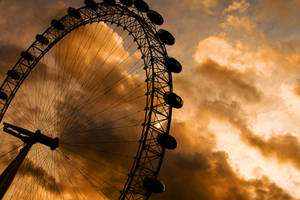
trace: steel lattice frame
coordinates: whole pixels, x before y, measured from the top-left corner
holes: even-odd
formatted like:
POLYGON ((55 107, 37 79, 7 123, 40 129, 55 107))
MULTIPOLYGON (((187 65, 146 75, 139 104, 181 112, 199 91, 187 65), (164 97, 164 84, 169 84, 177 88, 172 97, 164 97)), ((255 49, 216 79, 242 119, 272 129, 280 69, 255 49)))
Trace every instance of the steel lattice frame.
POLYGON ((58 21, 64 25, 64 30, 59 30, 52 25, 43 34, 49 41, 49 45, 43 45, 37 40, 25 51, 30 53, 34 57, 33 61, 29 61, 21 57, 11 70, 17 71, 21 76, 19 80, 15 80, 7 76, 1 86, 0 91, 5 93, 9 97, 5 100, 0 99, 0 121, 1 121, 8 107, 22 83, 40 60, 53 46, 69 33, 75 29, 86 24, 97 22, 111 23, 121 27, 130 34, 140 50, 145 65, 146 83, 147 90, 145 94, 147 97, 145 109, 145 117, 139 147, 127 180, 121 193, 119 199, 128 199, 132 200, 143 199, 149 199, 151 194, 143 188, 143 178, 157 178, 161 166, 165 151, 157 142, 156 138, 158 134, 169 134, 172 110, 172 107, 165 103, 163 96, 166 92, 172 92, 172 79, 171 72, 167 71, 164 62, 168 55, 165 46, 156 35, 156 27, 147 18, 144 13, 140 12, 135 7, 127 7, 120 4, 110 5, 103 3, 98 3, 98 10, 93 10, 87 7, 78 8, 81 18, 77 19, 69 15, 64 16, 58 21))

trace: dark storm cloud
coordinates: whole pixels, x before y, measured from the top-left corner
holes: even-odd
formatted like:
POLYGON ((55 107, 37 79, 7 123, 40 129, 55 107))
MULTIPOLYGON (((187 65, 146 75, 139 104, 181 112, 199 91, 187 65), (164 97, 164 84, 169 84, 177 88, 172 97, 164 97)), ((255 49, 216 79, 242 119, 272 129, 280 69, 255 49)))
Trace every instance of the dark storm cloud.
MULTIPOLYGON (((22 181, 26 181, 27 178, 33 178, 35 183, 49 191, 53 192, 53 193, 57 194, 61 193, 64 189, 63 184, 59 183, 54 176, 51 176, 44 168, 40 167, 33 163, 30 159, 27 158, 26 157, 17 173, 16 179, 20 179, 20 177, 25 177, 25 180, 21 179, 22 181)), ((3 170, 11 163, 14 158, 18 155, 19 151, 22 147, 11 142, 11 144, 7 145, 6 144, 6 148, 11 149, 11 153, 1 157, 1 165, 4 164, 3 170)), ((19 186, 16 183, 17 181, 13 182, 11 188, 19 186)), ((14 196, 18 197, 19 193, 18 191, 14 196)), ((32 185, 28 185, 28 188, 33 186, 32 185)), ((18 198, 22 198, 24 196, 22 196, 18 198)), ((23 188, 19 190, 22 191, 23 188)))
POLYGON ((62 192, 63 190, 63 185, 57 182, 55 178, 52 176, 50 176, 48 172, 47 172, 41 167, 36 166, 31 160, 27 159, 25 159, 23 163, 21 169, 20 167, 19 173, 24 176, 30 176, 35 177, 35 182, 41 186, 45 188, 45 189, 58 194, 62 192))

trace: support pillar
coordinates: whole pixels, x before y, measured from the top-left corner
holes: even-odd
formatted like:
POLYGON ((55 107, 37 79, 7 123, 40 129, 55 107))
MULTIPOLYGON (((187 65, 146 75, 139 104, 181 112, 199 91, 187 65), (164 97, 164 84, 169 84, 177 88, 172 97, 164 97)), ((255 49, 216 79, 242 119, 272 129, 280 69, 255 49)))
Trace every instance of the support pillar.
POLYGON ((17 172, 24 160, 27 155, 33 144, 31 143, 27 143, 20 151, 16 158, 12 161, 8 167, 4 170, 0 176, 0 198, 1 200, 10 186, 17 173, 17 172))

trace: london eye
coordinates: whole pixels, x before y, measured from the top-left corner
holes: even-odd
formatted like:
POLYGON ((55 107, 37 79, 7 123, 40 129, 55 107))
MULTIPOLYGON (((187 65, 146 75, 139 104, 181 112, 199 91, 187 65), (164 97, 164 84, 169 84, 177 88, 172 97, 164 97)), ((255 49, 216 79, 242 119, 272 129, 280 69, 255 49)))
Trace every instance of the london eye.
POLYGON ((20 54, 19 60, 8 70, 0 89, 0 119, 3 129, 0 136, 0 199, 115 199, 126 200, 149 199, 152 193, 162 193, 166 187, 159 178, 159 173, 166 150, 174 150, 177 146, 177 140, 169 134, 173 108, 182 108, 183 100, 173 91, 172 74, 181 72, 181 64, 174 58, 168 55, 166 47, 174 44, 175 40, 171 33, 159 27, 164 23, 164 19, 158 12, 151 10, 147 3, 142 0, 104 0, 100 2, 85 0, 82 8, 68 8, 65 17, 52 20, 49 27, 42 33, 36 34, 34 42, 20 54))

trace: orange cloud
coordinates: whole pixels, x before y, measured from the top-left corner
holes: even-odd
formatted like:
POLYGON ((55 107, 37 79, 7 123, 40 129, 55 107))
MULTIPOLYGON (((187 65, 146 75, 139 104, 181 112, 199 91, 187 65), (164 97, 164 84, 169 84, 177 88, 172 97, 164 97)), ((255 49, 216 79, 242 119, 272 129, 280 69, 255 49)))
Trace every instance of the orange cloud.
POLYGON ((230 98, 235 98, 242 99, 247 102, 254 102, 256 103, 262 100, 262 96, 261 92, 256 89, 253 82, 249 79, 248 74, 242 73, 237 70, 234 70, 226 67, 222 67, 212 60, 208 60, 200 66, 195 70, 196 74, 201 76, 211 84, 211 89, 217 90, 225 99, 227 95, 230 98))
POLYGON ((213 116, 213 117, 225 122, 229 123, 240 131, 240 135, 241 139, 251 146, 259 150, 264 156, 269 157, 275 157, 279 161, 285 163, 290 163, 300 171, 300 159, 299 155, 300 149, 300 143, 299 138, 290 134, 280 135, 276 135, 272 136, 268 139, 264 139, 264 138, 260 136, 255 134, 248 126, 247 120, 243 116, 240 105, 235 102, 233 102, 230 104, 220 101, 212 101, 210 102, 204 102, 200 110, 202 113, 204 109, 213 116))
POLYGON ((207 131, 193 130, 195 129, 192 123, 185 121, 187 122, 173 123, 172 134, 176 135, 179 138, 181 149, 174 152, 168 152, 160 177, 166 182, 166 190, 164 193, 157 195, 153 195, 153 198, 161 200, 182 199, 204 199, 208 200, 223 199, 241 199, 246 200, 250 199, 259 200, 295 200, 293 197, 266 177, 262 177, 261 179, 245 180, 237 175, 237 174, 231 167, 228 162, 229 155, 225 152, 221 151, 214 151, 213 145, 211 146, 206 144, 213 144, 214 140, 207 131), (191 141, 185 137, 189 137, 189 133, 193 132, 198 131, 198 136, 191 141))
POLYGON ((237 11, 241 13, 245 12, 249 7, 250 5, 249 1, 248 3, 247 0, 242 0, 239 2, 240 1, 235 1, 225 9, 224 9, 223 13, 229 13, 235 11, 237 11))
POLYGON ((214 14, 213 8, 217 7, 218 5, 218 0, 204 0, 200 1, 196 0, 186 0, 189 5, 194 8, 201 7, 209 14, 214 14))
POLYGON ((225 38, 214 36, 209 37, 200 41, 194 54, 193 57, 197 63, 201 63, 205 62, 207 58, 211 59, 215 61, 221 65, 231 67, 242 72, 244 72, 248 70, 252 70, 258 72, 256 73, 263 74, 269 76, 274 68, 274 62, 267 56, 265 56, 265 53, 261 51, 252 51, 250 48, 240 41, 236 41, 234 45, 225 38))

